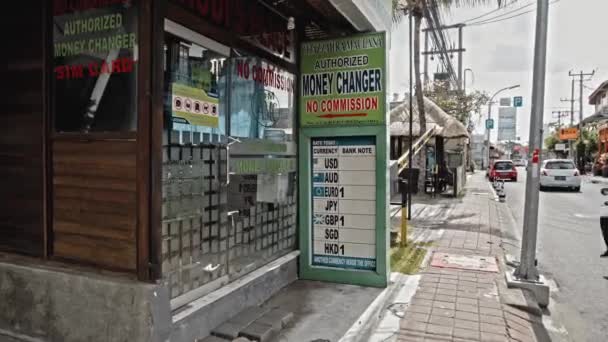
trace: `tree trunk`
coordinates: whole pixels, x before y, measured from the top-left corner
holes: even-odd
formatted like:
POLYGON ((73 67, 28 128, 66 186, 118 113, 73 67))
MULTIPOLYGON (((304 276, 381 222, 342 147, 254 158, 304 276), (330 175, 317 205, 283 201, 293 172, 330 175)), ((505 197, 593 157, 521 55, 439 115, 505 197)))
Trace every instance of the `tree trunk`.
MULTIPOLYGON (((419 115, 420 135, 421 137, 426 131, 426 118, 425 114, 423 90, 420 68, 420 58, 421 54, 420 47, 421 23, 423 18, 421 13, 414 15, 414 25, 413 58, 414 68, 415 90, 417 105, 419 115)), ((417 164, 419 169, 419 178, 418 185, 419 191, 424 192, 425 188, 426 172, 426 148, 423 147, 417 155, 418 160, 417 164)))

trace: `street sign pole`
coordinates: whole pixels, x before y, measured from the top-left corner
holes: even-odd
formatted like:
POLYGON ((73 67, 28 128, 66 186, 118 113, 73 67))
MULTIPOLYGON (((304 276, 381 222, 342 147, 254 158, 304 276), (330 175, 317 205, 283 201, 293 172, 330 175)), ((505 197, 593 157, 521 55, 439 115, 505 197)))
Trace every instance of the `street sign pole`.
POLYGON ((540 151, 542 147, 542 128, 544 101, 546 65, 546 53, 547 41, 549 0, 538 0, 537 10, 533 77, 532 108, 530 120, 529 145, 533 154, 532 163, 527 173, 524 213, 522 246, 520 264, 515 271, 515 276, 521 280, 537 282, 539 278, 538 271, 536 267, 536 255, 538 212, 539 203, 540 151))

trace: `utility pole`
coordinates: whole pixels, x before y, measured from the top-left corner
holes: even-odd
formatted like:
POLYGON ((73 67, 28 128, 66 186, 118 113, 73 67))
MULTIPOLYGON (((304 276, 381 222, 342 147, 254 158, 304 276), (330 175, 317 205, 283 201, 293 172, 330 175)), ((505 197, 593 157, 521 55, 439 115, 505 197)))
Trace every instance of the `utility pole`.
MULTIPOLYGON (((426 87, 429 83, 429 77, 428 73, 429 55, 424 55, 424 70, 425 85, 426 87)), ((424 31, 425 39, 425 51, 429 51, 429 33, 428 31, 424 31)))
POLYGON ((459 42, 458 51, 459 49, 458 56, 458 74, 459 86, 461 90, 464 89, 463 70, 463 30, 464 24, 458 27, 459 42))
MULTIPOLYGON (((579 73, 572 73, 572 71, 569 72, 569 76, 573 78, 573 83, 578 76, 579 86, 579 113, 578 132, 579 130, 578 138, 579 144, 582 140, 582 135, 583 107, 584 103, 583 94, 583 86, 584 78, 588 76, 591 77, 595 74, 595 69, 590 73, 586 73, 581 70, 579 73)), ((576 154, 576 159, 579 170, 582 175, 584 172, 584 165, 581 157, 583 157, 576 154)))
POLYGON ((448 58, 448 53, 458 53, 458 69, 456 77, 457 77, 457 85, 459 90, 463 90, 463 52, 467 51, 463 47, 463 28, 465 24, 461 23, 452 25, 430 28, 426 28, 421 31, 425 33, 425 51, 421 52, 424 57, 424 73, 428 81, 428 57, 434 55, 442 55, 446 58, 448 58), (436 34, 434 30, 446 30, 448 29, 458 29, 459 33, 459 44, 458 48, 454 49, 454 48, 444 50, 437 46, 437 50, 429 50, 428 41, 428 36, 429 32, 436 34))
MULTIPOLYGON (((574 124, 574 105, 576 101, 574 93, 575 84, 575 80, 573 78, 571 81, 571 97, 568 99, 560 99, 561 102, 569 102, 570 104, 570 126, 571 128, 574 124)), ((568 140, 569 146, 569 158, 575 159, 574 158, 574 154, 572 150, 572 140, 568 140)))
POLYGON ((538 213, 539 205, 540 150, 542 146, 542 132, 545 86, 546 76, 546 64, 549 6, 549 0, 537 0, 537 7, 534 58, 532 102, 532 109, 530 119, 529 144, 533 157, 527 173, 525 199, 521 256, 520 263, 513 275, 521 281, 535 282, 539 280, 539 275, 536 266, 536 256, 538 213))

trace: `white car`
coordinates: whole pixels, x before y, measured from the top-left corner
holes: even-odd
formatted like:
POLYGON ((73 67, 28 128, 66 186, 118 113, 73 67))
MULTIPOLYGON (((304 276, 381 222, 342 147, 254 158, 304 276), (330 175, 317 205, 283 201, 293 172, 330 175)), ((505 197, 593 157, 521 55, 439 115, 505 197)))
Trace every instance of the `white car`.
POLYGON ((581 177, 579 172, 572 160, 564 159, 550 159, 543 161, 540 173, 540 189, 541 191, 547 188, 560 188, 571 189, 578 192, 581 187, 581 177))

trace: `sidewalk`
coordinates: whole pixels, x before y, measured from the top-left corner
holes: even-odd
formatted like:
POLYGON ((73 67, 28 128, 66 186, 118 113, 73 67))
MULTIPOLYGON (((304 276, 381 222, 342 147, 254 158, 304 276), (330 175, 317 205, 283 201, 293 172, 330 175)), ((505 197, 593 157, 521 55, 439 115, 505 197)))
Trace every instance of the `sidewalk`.
POLYGON ((418 289, 406 309, 400 325, 397 341, 546 341, 547 337, 542 324, 542 318, 509 305, 514 297, 524 301, 526 296, 519 290, 507 289, 504 275, 503 254, 501 246, 501 230, 497 204, 482 173, 478 172, 469 178, 464 197, 455 199, 438 199, 433 206, 418 206, 411 212, 414 216, 412 234, 425 234, 432 236, 433 231, 443 230, 432 250, 428 266, 422 271, 418 289))

